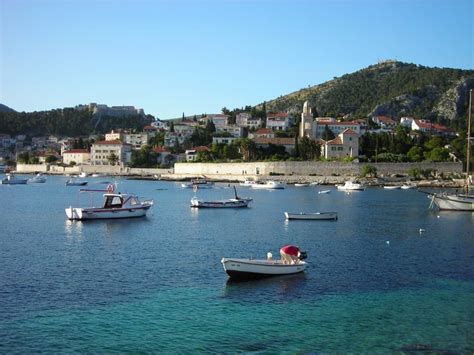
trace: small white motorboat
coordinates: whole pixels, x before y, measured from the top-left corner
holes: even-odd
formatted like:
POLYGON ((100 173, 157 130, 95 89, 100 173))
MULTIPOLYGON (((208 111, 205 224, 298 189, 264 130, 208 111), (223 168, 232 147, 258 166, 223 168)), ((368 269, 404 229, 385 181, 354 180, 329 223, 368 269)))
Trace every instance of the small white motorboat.
POLYGON ((359 183, 358 183, 351 181, 346 181, 344 185, 336 185, 336 186, 338 190, 347 191, 361 191, 365 190, 365 186, 359 183))
POLYGON ((319 189, 318 194, 328 194, 332 191, 330 190, 320 190, 319 189))
POLYGON ((257 181, 245 179, 242 183, 241 181, 239 185, 245 187, 250 187, 258 182, 255 182, 257 181))
POLYGON ((282 260, 262 259, 250 259, 228 258, 222 258, 221 262, 225 271, 231 279, 238 280, 247 280, 275 276, 287 275, 300 273, 304 271, 307 265, 306 261, 300 260, 294 264, 285 264, 282 260))
POLYGON ((16 178, 13 173, 8 173, 7 175, 6 173, 6 178, 2 179, 1 182, 3 184, 12 185, 23 184, 27 184, 28 179, 24 179, 16 178))
POLYGON ((297 187, 306 187, 311 185, 308 183, 295 183, 294 186, 297 187))
POLYGON ((137 217, 141 217, 145 216, 147 212, 153 205, 153 200, 148 200, 141 202, 137 196, 132 194, 126 194, 109 192, 115 190, 108 185, 107 190, 86 190, 80 192, 96 192, 109 191, 103 195, 105 199, 104 203, 102 207, 98 207, 76 208, 71 206, 65 209, 66 214, 68 219, 73 220, 85 220, 108 219, 130 218, 137 217))
POLYGON ((413 189, 417 186, 413 185, 411 185, 405 184, 400 187, 400 188, 404 190, 411 189, 413 189))
POLYGON ((87 177, 87 173, 85 172, 81 172, 79 175, 79 177, 83 178, 87 177))
POLYGON ((271 180, 270 181, 262 182, 258 182, 255 184, 251 185, 251 188, 254 189, 284 189, 285 187, 286 186, 282 183, 271 180))
POLYGON ((212 188, 214 184, 213 182, 210 182, 204 179, 196 179, 192 180, 190 181, 192 182, 180 184, 184 188, 194 188, 196 185, 199 189, 208 188, 212 188))
POLYGON ((337 212, 326 212, 306 213, 302 212, 298 213, 294 213, 284 212, 285 216, 287 220, 336 220, 338 219, 337 212))
POLYGON ((88 182, 84 180, 79 180, 74 178, 72 179, 68 179, 65 184, 67 186, 83 186, 87 185, 88 182))
POLYGON ((29 183, 45 183, 47 178, 40 173, 37 174, 37 175, 29 179, 28 180, 29 183))
POLYGON ((394 190, 399 189, 402 187, 400 186, 383 186, 383 188, 389 190, 394 190))

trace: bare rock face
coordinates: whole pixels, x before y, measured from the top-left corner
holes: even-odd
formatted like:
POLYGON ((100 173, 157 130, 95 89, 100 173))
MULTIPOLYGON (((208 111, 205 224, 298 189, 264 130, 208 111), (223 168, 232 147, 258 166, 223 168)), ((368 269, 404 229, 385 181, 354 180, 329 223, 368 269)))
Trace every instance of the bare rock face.
POLYGON ((433 109, 433 113, 438 117, 450 120, 454 120, 460 118, 466 111, 468 104, 469 89, 474 89, 474 78, 461 78, 456 84, 456 85, 445 92, 440 98, 438 102, 433 109))

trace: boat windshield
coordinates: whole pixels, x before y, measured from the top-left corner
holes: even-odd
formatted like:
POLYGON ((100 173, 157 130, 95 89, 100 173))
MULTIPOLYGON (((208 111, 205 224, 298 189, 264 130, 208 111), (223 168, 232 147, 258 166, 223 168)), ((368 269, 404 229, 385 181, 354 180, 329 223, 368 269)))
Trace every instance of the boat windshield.
POLYGON ((119 196, 107 196, 106 199, 104 206, 104 208, 113 208, 122 207, 122 198, 119 196))

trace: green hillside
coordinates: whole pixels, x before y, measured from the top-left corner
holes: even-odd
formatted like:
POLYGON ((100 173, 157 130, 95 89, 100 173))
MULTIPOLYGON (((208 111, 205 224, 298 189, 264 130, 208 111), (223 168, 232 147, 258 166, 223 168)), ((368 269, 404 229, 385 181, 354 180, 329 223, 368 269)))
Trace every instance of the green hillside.
POLYGON ((386 61, 353 73, 344 75, 319 85, 300 90, 267 102, 266 107, 267 111, 286 111, 301 112, 304 101, 308 100, 318 116, 342 116, 350 119, 366 117, 372 115, 385 115, 395 117, 412 116, 431 119, 442 122, 456 120, 466 116, 468 92, 470 88, 474 88, 474 70, 465 70, 445 68, 433 68, 393 61, 386 61))

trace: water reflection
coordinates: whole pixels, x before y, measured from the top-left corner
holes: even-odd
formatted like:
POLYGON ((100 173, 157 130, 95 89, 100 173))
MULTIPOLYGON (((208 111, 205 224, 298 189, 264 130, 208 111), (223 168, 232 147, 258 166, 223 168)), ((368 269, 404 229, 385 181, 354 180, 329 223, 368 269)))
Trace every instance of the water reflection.
POLYGON ((74 221, 67 219, 65 219, 64 229, 65 231, 66 237, 69 239, 76 237, 78 237, 82 238, 83 236, 83 223, 80 221, 74 221))
POLYGON ((277 276, 253 280, 239 280, 227 279, 223 292, 223 297, 236 298, 240 300, 243 298, 252 297, 253 292, 262 293, 269 293, 283 295, 289 295, 300 292, 307 280, 305 273, 297 273, 299 274, 289 275, 277 276))

